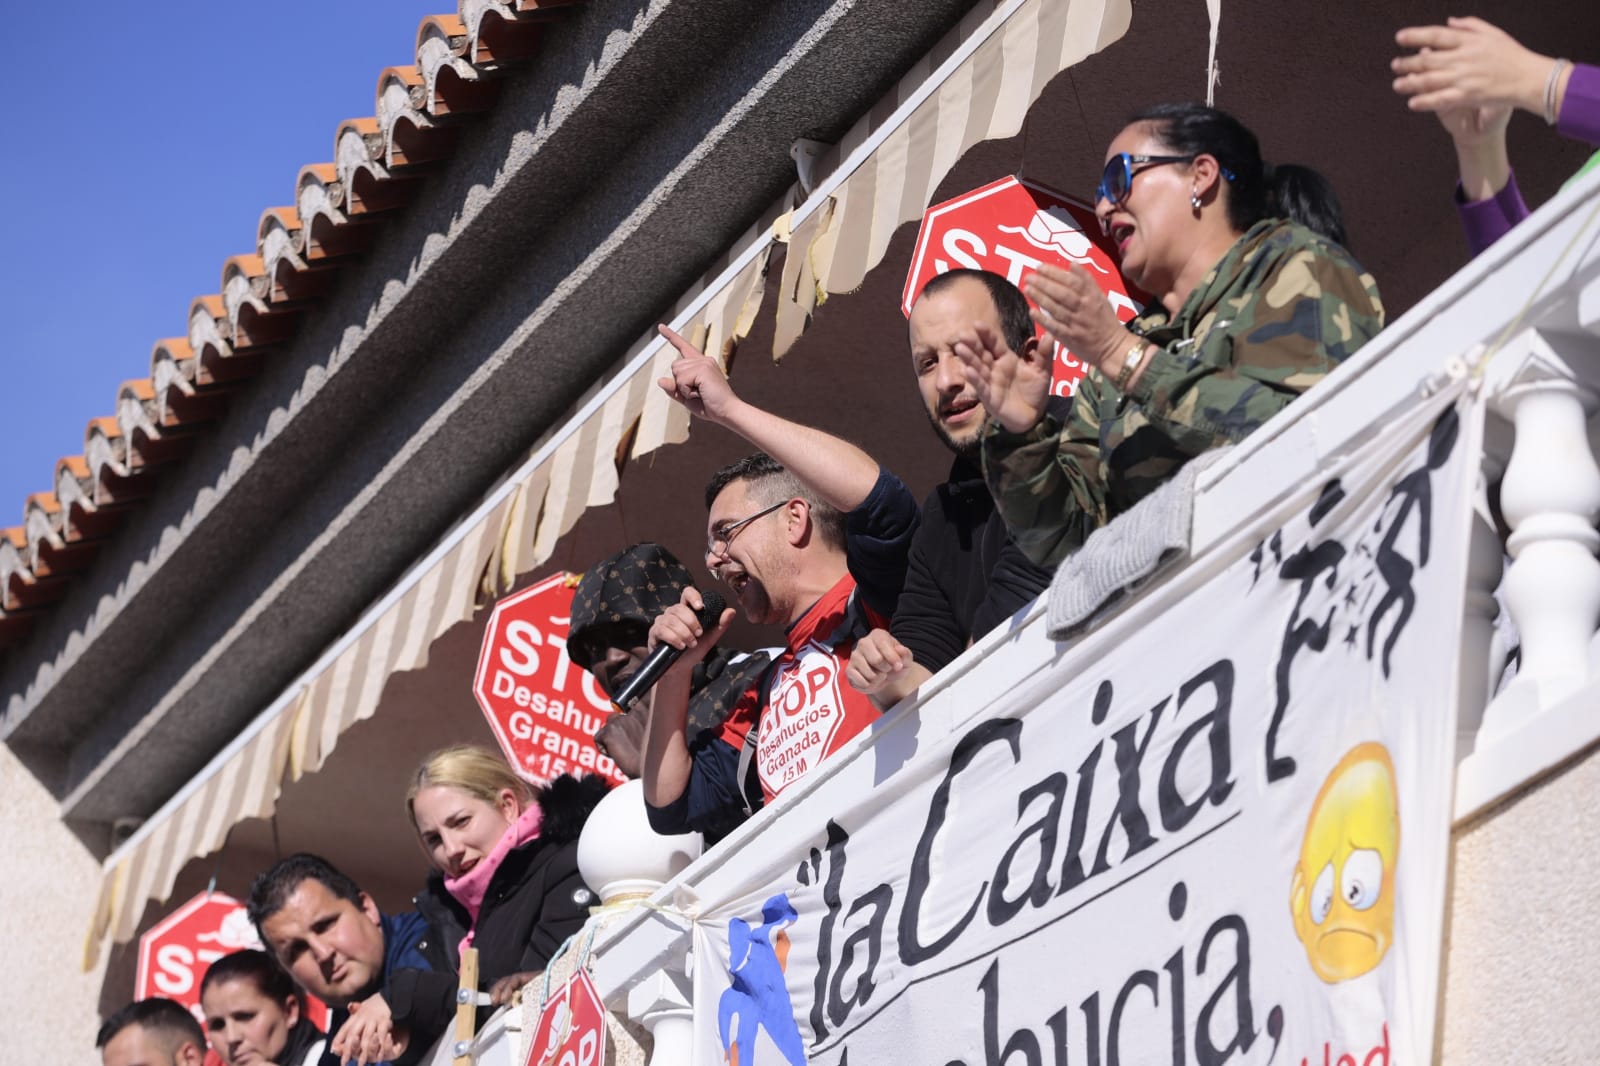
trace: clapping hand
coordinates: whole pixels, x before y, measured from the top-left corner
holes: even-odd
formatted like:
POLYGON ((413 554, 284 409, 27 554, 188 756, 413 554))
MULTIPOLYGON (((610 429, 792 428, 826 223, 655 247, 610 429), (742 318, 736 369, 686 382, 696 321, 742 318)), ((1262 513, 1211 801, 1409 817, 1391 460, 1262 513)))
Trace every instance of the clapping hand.
POLYGON ((966 335, 955 341, 953 351, 962 362, 965 375, 990 417, 1012 432, 1025 432, 1038 422, 1048 401, 1052 367, 1038 344, 1031 345, 1025 354, 1014 353, 999 333, 983 323, 975 323, 966 335))

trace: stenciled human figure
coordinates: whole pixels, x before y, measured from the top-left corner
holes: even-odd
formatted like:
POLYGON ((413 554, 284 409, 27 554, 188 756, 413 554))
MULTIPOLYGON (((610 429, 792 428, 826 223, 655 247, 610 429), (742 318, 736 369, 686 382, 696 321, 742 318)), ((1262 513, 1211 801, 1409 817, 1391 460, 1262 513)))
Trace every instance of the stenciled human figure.
MULTIPOLYGON (((948 477, 922 502, 922 521, 911 544, 905 584, 888 630, 875 630, 858 643, 849 663, 849 682, 885 710, 899 701, 960 655, 969 645, 1031 602, 1049 585, 1050 571, 1029 561, 1009 533, 984 480, 979 455, 985 412, 953 346, 979 322, 1001 337, 1011 350, 1032 355, 1039 342, 1025 296, 1002 276, 987 271, 958 269, 933 277, 918 295, 909 319, 910 357, 919 393, 935 435, 956 455, 948 477)), ((1059 397, 1049 402, 1063 412, 1071 401, 1059 397)))
POLYGON ((642 778, 651 823, 658 833, 675 833, 727 825, 792 784, 879 718, 879 710, 844 678, 856 642, 872 630, 886 628, 904 582, 908 548, 918 521, 917 504, 903 484, 850 443, 748 404, 735 393, 718 365, 665 326, 661 332, 680 352, 660 386, 694 415, 726 427, 763 450, 717 472, 707 489, 707 567, 728 589, 747 621, 785 627, 785 645, 762 680, 743 695, 715 737, 691 746, 685 732, 693 670, 716 644, 735 615, 733 607, 704 627, 696 617, 704 602, 692 587, 655 621, 650 632, 651 647, 666 643, 686 651, 656 684, 642 778))
POLYGON ((792 1001, 785 982, 786 962, 789 944, 785 929, 799 919, 784 893, 769 898, 763 906, 761 924, 753 927, 741 917, 730 918, 728 928, 730 987, 724 991, 718 1002, 718 1032, 730 1066, 749 1066, 756 1061, 755 1050, 758 1033, 764 1029, 790 1066, 805 1066, 804 1044, 793 1014, 792 1001))
MULTIPOLYGON (((613 700, 648 657, 648 629, 657 616, 680 600, 684 589, 696 585, 688 568, 661 544, 646 542, 630 546, 592 566, 581 577, 574 592, 567 643, 568 658, 593 674, 601 687, 613 700)), ((719 729, 742 694, 757 683, 772 659, 765 650, 745 655, 718 647, 708 654, 693 674, 687 719, 687 738, 690 746, 719 729)), ((643 751, 649 710, 654 698, 654 687, 643 694, 632 707, 612 714, 595 734, 596 742, 624 774, 637 778, 643 769, 643 751)), ((718 833, 707 833, 708 845, 718 833)))
MULTIPOLYGON (((1393 87, 1411 110, 1433 112, 1452 140, 1460 174, 1454 196, 1472 255, 1478 255, 1529 214, 1508 157, 1506 133, 1512 113, 1518 109, 1539 117, 1566 137, 1600 147, 1600 67, 1535 53, 1492 24, 1475 17, 1449 18, 1445 24, 1402 28, 1396 33, 1396 43, 1415 52, 1392 60, 1393 87)), ((1600 165, 1599 153, 1582 170, 1600 165)))
POLYGON ((226 1066, 315 1066, 325 1050, 325 1034, 307 1018, 305 1001, 289 975, 264 951, 248 949, 231 953, 211 963, 201 981, 200 997, 206 1033, 213 1049, 226 1066))
POLYGON ((431 983, 436 1010, 453 1016, 462 949, 477 948, 479 981, 488 987, 492 1006, 503 1005, 544 970, 563 943, 583 926, 597 897, 582 880, 577 861, 577 843, 586 820, 608 789, 604 778, 561 776, 537 791, 495 753, 474 745, 457 745, 429 754, 417 769, 406 797, 406 810, 433 871, 413 902, 435 931, 424 950, 432 961, 431 972, 417 975, 418 996, 431 983))
POLYGON ((1381 653, 1381 668, 1386 679, 1390 673, 1391 654, 1414 609, 1416 597, 1412 582, 1415 571, 1427 565, 1430 553, 1432 529, 1432 474, 1443 467, 1453 450, 1459 434, 1459 418, 1453 408, 1442 415, 1430 433, 1426 463, 1397 480, 1385 505, 1397 504, 1374 554, 1375 569, 1384 581, 1384 592, 1369 617, 1367 629, 1367 656, 1373 657, 1378 628, 1391 607, 1399 607, 1381 653), (1419 516, 1416 562, 1412 562, 1397 550, 1397 543, 1413 510, 1419 516))
POLYGON ((188 1009, 172 1000, 159 996, 133 1002, 120 1009, 104 1022, 97 1034, 96 1047, 100 1050, 102 1066, 200 1066, 205 1060, 206 1039, 200 1026, 188 1009))
POLYGON ((1193 104, 1168 104, 1137 114, 1110 143, 1095 212, 1119 252, 1123 274, 1154 297, 1144 313, 1126 326, 1118 320, 1089 271, 1041 266, 1025 285, 1039 323, 1089 366, 1064 422, 1046 410, 1051 368, 1041 352, 1018 353, 990 328, 977 323, 955 347, 990 418, 983 439, 984 473, 1009 528, 1032 561, 1051 566, 1079 547, 1091 532, 1126 511, 1200 453, 1247 437, 1376 335, 1385 320, 1375 284, 1343 247, 1342 215, 1327 181, 1304 167, 1264 165, 1254 134, 1224 112, 1193 104))
POLYGON ((302 852, 283 859, 255 879, 248 894, 247 911, 269 953, 305 989, 331 1007, 330 1040, 319 1066, 387 1064, 406 1066, 421 1060, 453 1019, 454 975, 433 973, 425 942, 434 935, 425 917, 415 912, 385 916, 351 878, 320 857, 302 852), (436 989, 422 975, 447 981, 453 995, 448 1011, 440 1009, 436 989))

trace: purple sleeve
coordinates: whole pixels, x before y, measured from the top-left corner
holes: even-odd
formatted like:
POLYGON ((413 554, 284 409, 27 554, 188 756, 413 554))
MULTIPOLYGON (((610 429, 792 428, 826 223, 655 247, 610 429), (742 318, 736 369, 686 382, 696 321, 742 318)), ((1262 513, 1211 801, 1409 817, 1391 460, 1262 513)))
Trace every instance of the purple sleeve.
POLYGON ((1455 189, 1455 200, 1463 230, 1473 258, 1480 254, 1530 213, 1519 191, 1513 169, 1505 186, 1490 198, 1479 201, 1466 201, 1459 181, 1455 189))
MULTIPOLYGON (((1521 196, 1513 171, 1505 187, 1490 198, 1482 201, 1469 202, 1464 199, 1460 184, 1456 185, 1455 198, 1462 226, 1473 256, 1480 254, 1530 213, 1521 196)), ((1600 67, 1575 63, 1569 78, 1556 128, 1564 136, 1600 147, 1600 67)))
POLYGON ((1600 147, 1600 67, 1576 63, 1570 73, 1556 128, 1564 136, 1600 147))

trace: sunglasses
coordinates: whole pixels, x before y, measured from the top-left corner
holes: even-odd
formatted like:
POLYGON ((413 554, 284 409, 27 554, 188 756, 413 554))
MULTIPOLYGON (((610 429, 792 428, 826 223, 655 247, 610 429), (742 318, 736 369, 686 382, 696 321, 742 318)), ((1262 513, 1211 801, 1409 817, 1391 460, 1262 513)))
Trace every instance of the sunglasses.
MULTIPOLYGON (((1111 157, 1106 163, 1099 183, 1095 190, 1096 203, 1103 199, 1115 207, 1120 206, 1130 194, 1134 176, 1153 166, 1191 161, 1198 157, 1194 154, 1180 155, 1156 155, 1134 154, 1123 152, 1111 157)), ((1234 181, 1234 174, 1225 168, 1220 171, 1227 180, 1234 181)))

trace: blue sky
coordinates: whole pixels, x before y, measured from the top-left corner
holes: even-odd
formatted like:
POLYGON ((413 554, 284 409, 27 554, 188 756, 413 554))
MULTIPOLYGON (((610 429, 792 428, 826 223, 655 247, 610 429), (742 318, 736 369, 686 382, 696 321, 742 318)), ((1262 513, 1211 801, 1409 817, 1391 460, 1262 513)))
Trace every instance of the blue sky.
POLYGON ((255 252, 255 230, 263 208, 293 203, 295 177, 303 164, 331 161, 336 127, 345 118, 373 115, 377 78, 384 66, 413 64, 417 25, 425 15, 453 12, 452 0, 276 0, 254 4, 193 0, 159 0, 149 4, 99 5, 66 21, 7 5, 14 25, 37 38, 12 56, 0 192, 7 209, 5 253, 0 266, 0 527, 21 524, 26 495, 51 489, 55 460, 82 451, 85 425, 93 417, 113 414, 120 382, 149 375, 149 355, 156 339, 184 335, 190 300, 219 290, 222 263, 229 255, 255 252))

